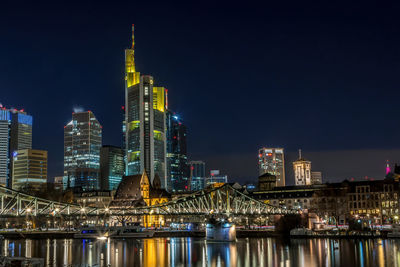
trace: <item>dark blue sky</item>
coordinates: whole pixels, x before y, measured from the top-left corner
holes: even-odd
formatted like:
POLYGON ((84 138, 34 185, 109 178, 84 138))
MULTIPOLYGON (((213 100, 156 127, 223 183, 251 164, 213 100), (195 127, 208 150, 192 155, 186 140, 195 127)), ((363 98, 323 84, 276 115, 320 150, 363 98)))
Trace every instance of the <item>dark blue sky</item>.
POLYGON ((40 3, 18 1, 3 3, 0 9, 0 102, 9 107, 23 108, 34 116, 34 148, 49 150, 50 176, 62 174, 63 146, 63 126, 70 120, 73 107, 80 106, 93 111, 103 126, 103 143, 119 145, 121 140, 121 106, 124 102, 124 49, 130 46, 131 24, 135 23, 136 65, 141 73, 154 75, 157 84, 169 88, 169 106, 182 116, 189 129, 188 142, 189 158, 206 160, 209 168, 220 168, 234 180, 242 181, 255 179, 257 175, 257 149, 262 146, 281 146, 288 151, 287 166, 288 170, 298 148, 302 148, 304 156, 314 162, 314 169, 323 171, 326 180, 334 181, 352 177, 383 177, 386 158, 394 162, 400 160, 398 100, 400 96, 400 29, 399 6, 370 1, 318 3, 288 1, 273 4, 244 1, 240 4, 204 2, 200 4, 186 3, 175 4, 143 1, 126 3, 96 1, 83 3, 60 2, 40 3))

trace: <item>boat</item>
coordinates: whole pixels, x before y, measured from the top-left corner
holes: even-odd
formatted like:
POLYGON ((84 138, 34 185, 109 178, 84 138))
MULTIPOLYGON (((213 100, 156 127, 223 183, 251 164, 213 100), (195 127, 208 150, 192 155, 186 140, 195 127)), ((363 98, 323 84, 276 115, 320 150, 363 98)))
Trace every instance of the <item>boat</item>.
POLYGON ((305 228, 295 228, 290 231, 290 236, 293 237, 309 237, 314 235, 314 232, 312 230, 305 228))
POLYGON ((109 236, 112 238, 150 238, 154 236, 155 231, 146 229, 138 225, 126 225, 128 226, 114 227, 115 232, 109 236))
POLYGON ((92 226, 88 226, 90 227, 85 227, 81 228, 78 232, 74 234, 74 238, 89 239, 95 239, 107 237, 110 235, 110 228, 106 227, 92 226))

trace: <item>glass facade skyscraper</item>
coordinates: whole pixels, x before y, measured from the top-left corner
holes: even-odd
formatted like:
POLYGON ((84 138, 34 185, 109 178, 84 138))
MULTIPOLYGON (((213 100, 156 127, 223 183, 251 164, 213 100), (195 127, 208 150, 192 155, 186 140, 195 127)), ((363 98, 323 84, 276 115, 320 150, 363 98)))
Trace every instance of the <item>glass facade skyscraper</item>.
POLYGON ((190 187, 189 182, 189 176, 187 160, 187 151, 186 136, 187 134, 185 125, 183 124, 178 115, 174 114, 172 111, 168 110, 166 118, 167 132, 167 187, 168 191, 173 192, 179 192, 188 191, 190 187))
POLYGON ((124 154, 124 149, 119 147, 111 146, 102 146, 100 153, 100 160, 101 182, 101 186, 100 186, 102 190, 116 190, 124 174, 125 169, 124 154))
POLYGON ((202 190, 205 186, 205 176, 206 178, 205 162, 203 161, 190 161, 189 166, 190 164, 190 189, 191 191, 195 191, 202 190))
POLYGON ((12 160, 14 152, 21 149, 28 149, 32 148, 32 123, 33 121, 32 116, 27 114, 24 110, 8 109, 0 105, 0 185, 10 187, 12 186, 12 160))
POLYGON ((67 187, 79 188, 85 191, 99 189, 100 183, 100 149, 102 145, 102 127, 94 115, 91 111, 72 113, 72 119, 64 128, 64 177, 67 187))
POLYGON ((145 170, 152 184, 155 174, 160 177, 162 187, 166 188, 166 139, 165 132, 166 124, 165 112, 167 108, 167 92, 165 88, 153 86, 154 82, 153 77, 149 75, 141 75, 135 70, 134 53, 134 45, 133 26, 132 29, 132 47, 125 50, 125 126, 126 175, 142 174, 145 170))
POLYGON ((285 186, 285 173, 284 148, 264 148, 266 147, 259 149, 258 162, 259 160, 259 174, 260 176, 266 173, 268 173, 276 176, 276 186, 285 186))
POLYGON ((9 170, 10 158, 10 149, 9 151, 10 143, 10 133, 11 119, 11 115, 9 111, 7 110, 2 110, 4 109, 0 110, 0 185, 5 187, 10 176, 9 170))

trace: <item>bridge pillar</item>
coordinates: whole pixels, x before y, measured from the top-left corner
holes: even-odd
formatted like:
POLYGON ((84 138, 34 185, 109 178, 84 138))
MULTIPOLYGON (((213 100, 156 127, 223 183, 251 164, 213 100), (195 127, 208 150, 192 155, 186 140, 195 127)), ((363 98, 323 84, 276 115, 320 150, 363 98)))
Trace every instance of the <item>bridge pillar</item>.
POLYGON ((230 222, 222 221, 211 220, 207 223, 206 228, 206 238, 207 240, 216 241, 236 241, 236 228, 234 224, 230 222))

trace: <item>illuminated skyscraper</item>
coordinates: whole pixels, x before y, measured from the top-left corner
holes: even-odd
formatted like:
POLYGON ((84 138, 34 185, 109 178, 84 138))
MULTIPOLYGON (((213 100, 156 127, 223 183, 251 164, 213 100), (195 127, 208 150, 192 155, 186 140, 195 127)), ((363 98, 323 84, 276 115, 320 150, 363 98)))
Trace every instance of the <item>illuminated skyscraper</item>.
POLYGON ((166 188, 166 138, 165 131, 166 125, 167 91, 164 87, 155 87, 153 77, 148 75, 142 75, 138 72, 136 72, 134 58, 134 44, 133 25, 132 28, 132 47, 125 50, 125 121, 126 125, 125 129, 126 165, 126 176, 142 174, 145 170, 152 184, 155 174, 160 177, 162 187, 166 188))
POLYGON ((0 111, 0 185, 5 187, 10 176, 9 170, 10 158, 9 156, 10 152, 9 148, 10 146, 10 134, 11 118, 11 114, 8 110, 2 109, 0 111))
POLYGON ((203 161, 191 161, 189 162, 190 168, 190 189, 191 191, 195 191, 202 190, 205 186, 205 176, 206 178, 205 162, 203 161))
POLYGON ((101 184, 100 186, 102 190, 116 190, 124 174, 125 163, 124 162, 124 149, 119 147, 111 146, 102 146, 100 153, 100 160, 101 180, 101 184))
POLYGON ((188 170, 187 159, 186 128, 180 119, 178 115, 174 114, 172 111, 168 110, 167 113, 167 120, 166 124, 167 132, 166 139, 167 137, 167 187, 168 191, 173 192, 180 192, 189 190, 189 175, 188 170))
POLYGON ((311 169, 311 161, 305 160, 307 159, 302 158, 301 151, 300 149, 299 152, 299 159, 293 162, 293 166, 295 178, 295 185, 310 185, 312 184, 311 169))
POLYGON ((100 164, 100 150, 102 143, 102 127, 91 111, 85 112, 72 113, 72 119, 64 128, 64 177, 66 186, 80 188, 85 191, 90 190, 95 190, 99 188, 100 164))
POLYGON ((22 149, 28 149, 32 148, 32 117, 22 110, 18 110, 13 108, 7 109, 0 104, 0 185, 11 187, 12 183, 12 156, 14 151, 22 149))
POLYGON ((263 148, 259 150, 259 174, 260 176, 266 173, 276 176, 276 186, 285 186, 285 177, 284 154, 284 148, 263 148))
POLYGON ((44 189, 47 181, 47 151, 42 150, 26 149, 21 150, 17 150, 13 152, 13 161, 12 188, 15 190, 21 191, 29 193, 37 192, 44 189))

